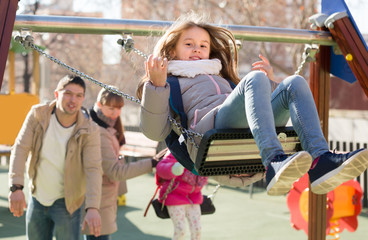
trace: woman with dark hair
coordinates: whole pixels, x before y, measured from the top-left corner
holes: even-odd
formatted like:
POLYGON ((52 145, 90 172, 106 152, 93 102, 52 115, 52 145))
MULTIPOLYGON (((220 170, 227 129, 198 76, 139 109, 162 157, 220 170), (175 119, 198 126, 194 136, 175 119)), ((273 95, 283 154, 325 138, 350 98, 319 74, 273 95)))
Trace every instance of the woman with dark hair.
MULTIPOLYGON (((94 107, 90 110, 90 114, 94 122, 96 122, 100 127, 102 165, 103 171, 102 194, 100 210, 102 226, 101 231, 101 236, 97 237, 91 235, 85 235, 85 239, 90 240, 98 239, 99 240, 109 240, 111 234, 117 231, 116 217, 117 213, 117 200, 119 185, 120 182, 143 174, 152 172, 152 168, 156 166, 157 161, 153 159, 145 159, 135 162, 125 164, 124 161, 119 160, 120 155, 119 152, 121 147, 125 142, 124 130, 120 115, 122 107, 124 106, 124 99, 120 96, 113 93, 103 88, 99 93, 94 107)), ((86 228, 83 233, 88 234, 89 232, 86 228)))

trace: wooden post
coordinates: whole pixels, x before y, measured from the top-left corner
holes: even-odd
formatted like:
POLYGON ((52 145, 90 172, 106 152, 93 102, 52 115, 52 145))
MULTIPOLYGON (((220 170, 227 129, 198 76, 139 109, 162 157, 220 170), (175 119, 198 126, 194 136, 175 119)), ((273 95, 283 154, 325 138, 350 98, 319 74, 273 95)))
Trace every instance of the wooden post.
MULTIPOLYGON (((317 108, 323 133, 328 142, 328 122, 329 110, 330 76, 330 61, 331 47, 325 46, 320 46, 320 49, 316 56, 316 61, 310 64, 310 86, 317 108)), ((317 195, 309 191, 309 205, 308 236, 308 240, 322 240, 326 239, 326 228, 327 224, 326 219, 326 194, 322 195, 317 195)))
POLYGON ((0 89, 1 89, 6 63, 8 53, 11 40, 12 33, 18 4, 18 0, 1 0, 0 3, 0 89))
POLYGON ((348 16, 343 15, 343 17, 337 19, 332 22, 334 27, 328 29, 338 45, 348 64, 353 73, 360 84, 366 95, 368 98, 368 52, 365 46, 348 16))

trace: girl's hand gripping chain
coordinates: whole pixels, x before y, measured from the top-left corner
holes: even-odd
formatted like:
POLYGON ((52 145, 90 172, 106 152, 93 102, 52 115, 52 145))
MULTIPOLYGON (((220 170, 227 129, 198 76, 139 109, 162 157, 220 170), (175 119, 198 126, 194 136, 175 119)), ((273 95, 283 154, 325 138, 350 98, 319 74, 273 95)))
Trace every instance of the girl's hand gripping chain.
POLYGON ((263 61, 258 61, 252 64, 252 70, 259 70, 265 73, 268 78, 273 81, 274 81, 273 69, 268 60, 268 59, 263 56, 264 55, 259 54, 259 56, 262 60, 263 61))
POLYGON ((145 63, 145 67, 147 76, 153 85, 157 87, 164 87, 166 84, 167 74, 167 70, 168 62, 166 58, 162 59, 161 57, 154 57, 151 54, 145 63))

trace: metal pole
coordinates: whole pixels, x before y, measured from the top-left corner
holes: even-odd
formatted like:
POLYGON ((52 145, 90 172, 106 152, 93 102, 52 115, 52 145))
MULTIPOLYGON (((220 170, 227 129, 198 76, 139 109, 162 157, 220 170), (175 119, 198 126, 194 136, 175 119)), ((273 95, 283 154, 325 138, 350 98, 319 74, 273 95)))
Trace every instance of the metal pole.
MULTIPOLYGON (((62 33, 95 34, 101 34, 110 35, 126 33, 130 33, 136 36, 158 36, 162 34, 165 28, 171 25, 173 22, 165 21, 135 20, 125 19, 113 19, 85 17, 57 16, 18 15, 17 14, 15 22, 14 30, 20 30, 23 28, 27 28, 35 32, 62 33)), ((309 44, 317 44, 329 46, 336 45, 330 33, 325 31, 318 31, 294 29, 266 27, 247 26, 237 25, 220 25, 232 31, 236 38, 249 41, 277 42, 309 44)))

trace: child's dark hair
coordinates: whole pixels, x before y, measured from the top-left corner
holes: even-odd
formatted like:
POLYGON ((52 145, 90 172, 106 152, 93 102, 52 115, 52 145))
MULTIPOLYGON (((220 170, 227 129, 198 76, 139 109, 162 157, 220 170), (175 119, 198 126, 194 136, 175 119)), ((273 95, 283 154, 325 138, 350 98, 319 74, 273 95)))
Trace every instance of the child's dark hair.
POLYGON ((74 75, 67 75, 61 79, 58 84, 55 90, 58 91, 59 91, 65 88, 65 86, 66 86, 70 84, 75 84, 80 85, 83 89, 85 94, 86 88, 86 86, 84 81, 81 77, 74 75))
MULTIPOLYGON (((237 50, 235 38, 231 32, 225 28, 213 25, 208 23, 207 18, 203 15, 200 16, 194 13, 190 13, 178 18, 167 30, 157 43, 154 49, 153 56, 158 57, 167 58, 169 61, 172 60, 172 53, 183 31, 184 31, 192 27, 199 27, 207 31, 210 36, 210 54, 209 58, 212 59, 216 58, 221 61, 222 67, 220 74, 223 78, 230 80, 236 85, 238 84, 240 80, 238 76, 237 67, 237 50)), ((143 85, 149 79, 145 77, 139 82, 136 94, 139 99, 141 99, 143 85)))

